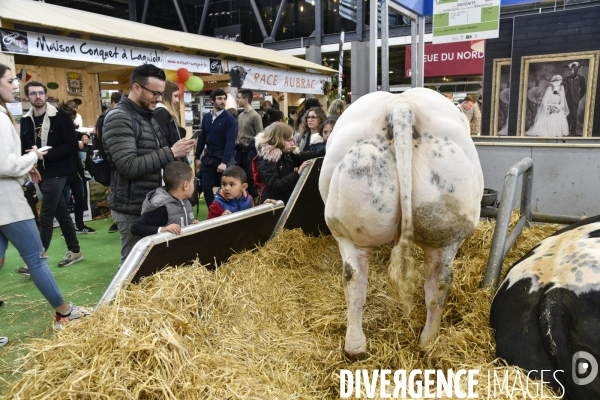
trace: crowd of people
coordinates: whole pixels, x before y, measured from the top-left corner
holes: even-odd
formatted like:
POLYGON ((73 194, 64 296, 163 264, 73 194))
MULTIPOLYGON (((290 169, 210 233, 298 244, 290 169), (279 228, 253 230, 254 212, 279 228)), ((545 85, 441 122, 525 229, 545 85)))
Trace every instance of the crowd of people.
MULTIPOLYGON (((47 101, 47 86, 36 80, 28 81, 22 90, 32 106, 22 117, 19 136, 13 117, 5 104, 16 100, 17 81, 9 67, 0 64, 0 150, 6 161, 0 167, 0 189, 11 206, 0 218, 0 269, 3 265, 8 241, 15 246, 26 265, 16 269, 17 273, 31 277, 35 285, 56 311, 55 326, 58 330, 71 321, 89 315, 91 311, 65 302, 50 271, 46 256, 52 237, 54 218, 58 222, 68 250, 57 267, 66 267, 84 259, 77 235, 97 233, 83 223, 88 169, 96 180, 109 188, 107 200, 114 223, 109 232, 120 232, 121 265, 141 237, 164 232, 180 234, 182 227, 196 223, 190 200, 195 190, 195 178, 190 155, 196 146, 195 163, 208 211, 208 219, 244 210, 266 202, 287 201, 310 159, 324 155, 327 140, 346 105, 338 99, 331 104, 327 117, 316 97, 307 99, 299 115, 295 111, 287 123, 282 112, 274 108, 270 101, 264 101, 262 118, 252 107, 253 92, 243 88, 237 95, 238 109, 224 110, 228 94, 218 88, 209 95, 214 108, 202 118, 194 116, 193 127, 199 131, 197 138, 187 138, 179 116, 179 86, 167 80, 163 70, 149 63, 135 68, 130 80, 129 94, 112 93, 110 107, 103 108, 92 135, 77 131, 84 124, 77 110, 82 103, 76 99, 61 103, 56 107, 47 101), (21 188, 28 180, 38 185, 43 196, 37 225, 37 210, 28 203, 21 188), (92 143, 94 163, 85 167, 79 153, 92 143), (74 225, 69 210, 71 201, 75 219, 74 225)), ((0 336, 0 347, 8 343, 8 338, 0 336)))

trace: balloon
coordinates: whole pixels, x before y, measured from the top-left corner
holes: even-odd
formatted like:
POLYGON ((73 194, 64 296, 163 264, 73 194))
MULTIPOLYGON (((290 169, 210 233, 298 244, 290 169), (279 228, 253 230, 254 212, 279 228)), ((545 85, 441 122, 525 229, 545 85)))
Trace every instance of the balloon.
POLYGON ((166 79, 172 81, 176 81, 177 77, 177 75, 176 71, 171 70, 167 70, 165 71, 166 79))
POLYGON ((181 68, 176 71, 177 78, 177 82, 184 83, 190 78, 190 72, 185 68, 181 68))
POLYGON ((176 82, 177 86, 178 85, 180 92, 180 96, 183 96, 184 90, 185 92, 185 87, 184 83, 176 82))
POLYGON ((196 76, 191 76, 185 83, 185 87, 191 91, 196 92, 200 91, 203 89, 204 83, 200 77, 196 76))

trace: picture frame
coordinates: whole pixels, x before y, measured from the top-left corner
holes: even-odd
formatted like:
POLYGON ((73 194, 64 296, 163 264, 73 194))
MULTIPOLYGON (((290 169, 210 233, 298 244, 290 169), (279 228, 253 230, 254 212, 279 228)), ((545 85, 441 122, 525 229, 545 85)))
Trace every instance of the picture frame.
POLYGON ((66 71, 67 92, 72 95, 83 96, 83 81, 82 74, 78 72, 70 71, 66 71))
POLYGON ((523 56, 521 62, 517 127, 517 136, 542 137, 570 137, 579 138, 592 136, 592 127, 598 76, 598 67, 600 51, 587 51, 546 55, 523 56))
POLYGON ((508 126, 508 117, 510 98, 511 58, 493 59, 491 110, 489 136, 507 136, 508 126))

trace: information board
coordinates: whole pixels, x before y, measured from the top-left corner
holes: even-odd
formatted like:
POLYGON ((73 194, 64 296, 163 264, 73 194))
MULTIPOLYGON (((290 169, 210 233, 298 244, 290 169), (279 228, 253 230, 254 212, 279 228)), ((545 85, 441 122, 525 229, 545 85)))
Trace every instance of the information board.
POLYGON ((434 0, 433 9, 434 13, 433 20, 433 38, 432 42, 435 44, 464 41, 473 40, 497 38, 498 34, 500 11, 500 0, 434 0))

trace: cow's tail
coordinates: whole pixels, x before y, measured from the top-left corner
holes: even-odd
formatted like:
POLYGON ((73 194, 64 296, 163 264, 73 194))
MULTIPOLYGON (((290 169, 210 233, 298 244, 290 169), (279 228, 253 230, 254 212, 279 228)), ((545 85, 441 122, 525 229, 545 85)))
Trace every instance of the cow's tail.
POLYGON ((416 282, 416 272, 412 253, 413 239, 412 200, 412 147, 413 117, 411 105, 407 103, 397 103, 389 106, 388 117, 388 135, 393 136, 396 158, 396 167, 398 175, 400 199, 401 222, 399 226, 399 238, 392 249, 390 265, 388 269, 387 281, 392 294, 398 301, 405 312, 409 312, 412 305, 412 297, 416 282))

